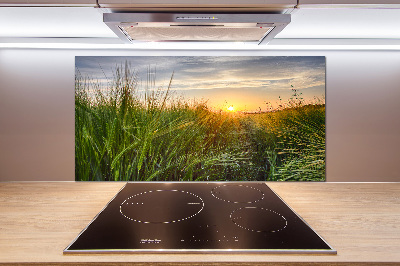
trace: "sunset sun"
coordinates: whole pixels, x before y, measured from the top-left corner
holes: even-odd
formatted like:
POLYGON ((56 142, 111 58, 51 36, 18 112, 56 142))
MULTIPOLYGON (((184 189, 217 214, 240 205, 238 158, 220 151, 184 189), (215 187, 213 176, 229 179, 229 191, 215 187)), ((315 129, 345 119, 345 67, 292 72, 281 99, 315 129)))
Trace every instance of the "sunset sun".
POLYGON ((230 111, 233 112, 234 110, 234 106, 232 105, 227 108, 229 112, 230 111))

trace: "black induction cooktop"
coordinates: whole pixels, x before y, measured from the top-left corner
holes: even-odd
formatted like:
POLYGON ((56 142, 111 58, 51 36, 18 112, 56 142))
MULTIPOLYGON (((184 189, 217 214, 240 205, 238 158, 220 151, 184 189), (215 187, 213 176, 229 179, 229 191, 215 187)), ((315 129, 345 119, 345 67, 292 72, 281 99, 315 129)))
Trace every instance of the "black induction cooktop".
POLYGON ((126 184, 105 207, 65 250, 63 254, 74 253, 110 253, 151 252, 251 252, 336 254, 335 250, 326 242, 274 192, 264 183, 245 182, 213 183, 161 183, 135 182, 126 184))

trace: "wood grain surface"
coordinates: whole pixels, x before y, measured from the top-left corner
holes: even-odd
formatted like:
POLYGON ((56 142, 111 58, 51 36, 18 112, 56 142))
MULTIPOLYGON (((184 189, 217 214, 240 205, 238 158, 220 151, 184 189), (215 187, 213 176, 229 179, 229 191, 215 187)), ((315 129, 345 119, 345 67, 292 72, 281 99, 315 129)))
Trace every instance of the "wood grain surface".
POLYGON ((9 183, 0 183, 0 264, 81 265, 97 265, 101 263, 109 265, 134 264, 173 265, 203 265, 207 264, 236 265, 258 264, 267 265, 400 265, 400 183, 304 183, 300 182, 286 183, 273 182, 267 184, 339 253, 335 255, 283 255, 261 254, 134 254, 92 255, 63 255, 63 250, 125 184, 121 182, 11 182, 9 183))

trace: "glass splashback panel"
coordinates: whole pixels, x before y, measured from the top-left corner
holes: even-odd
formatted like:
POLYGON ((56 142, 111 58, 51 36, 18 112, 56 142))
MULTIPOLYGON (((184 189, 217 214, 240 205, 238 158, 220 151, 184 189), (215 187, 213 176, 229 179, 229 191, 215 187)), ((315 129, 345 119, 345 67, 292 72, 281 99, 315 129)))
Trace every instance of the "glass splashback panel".
POLYGON ((137 56, 133 57, 95 56, 76 56, 75 62, 75 177, 77 181, 270 181, 325 181, 325 56, 137 56))

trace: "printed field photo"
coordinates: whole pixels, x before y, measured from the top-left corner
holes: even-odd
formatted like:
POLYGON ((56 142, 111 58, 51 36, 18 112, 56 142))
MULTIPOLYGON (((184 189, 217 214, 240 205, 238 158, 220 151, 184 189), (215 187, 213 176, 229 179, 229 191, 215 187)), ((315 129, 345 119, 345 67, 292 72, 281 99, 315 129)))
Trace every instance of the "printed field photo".
POLYGON ((325 57, 316 56, 266 57, 219 57, 159 56, 115 57, 77 56, 75 60, 75 180, 80 181, 325 181, 325 57))

